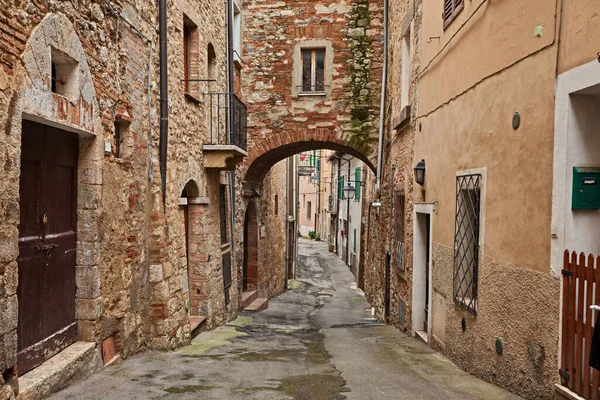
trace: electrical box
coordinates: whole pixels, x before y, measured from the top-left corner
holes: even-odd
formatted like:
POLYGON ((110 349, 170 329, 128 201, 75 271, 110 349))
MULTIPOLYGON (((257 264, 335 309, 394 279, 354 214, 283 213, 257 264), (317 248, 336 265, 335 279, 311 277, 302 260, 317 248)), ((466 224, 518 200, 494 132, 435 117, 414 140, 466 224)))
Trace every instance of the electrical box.
POLYGON ((572 209, 600 209, 600 167, 573 167, 573 184, 572 205, 572 209))

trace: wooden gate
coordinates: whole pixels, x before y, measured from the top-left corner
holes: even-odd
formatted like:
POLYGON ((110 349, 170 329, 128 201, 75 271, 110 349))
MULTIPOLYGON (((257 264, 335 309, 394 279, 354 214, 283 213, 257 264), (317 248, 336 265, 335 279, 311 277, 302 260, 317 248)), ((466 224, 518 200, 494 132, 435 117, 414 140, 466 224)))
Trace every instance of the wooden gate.
POLYGON ((600 377, 600 371, 589 367, 589 356, 594 325, 599 312, 591 310, 590 306, 600 303, 600 272, 598 268, 600 261, 600 257, 596 258, 592 255, 578 254, 574 251, 571 255, 567 249, 564 254, 563 285, 562 320, 561 365, 560 373, 562 384, 579 395, 587 399, 599 399, 600 377))
POLYGON ((20 187, 20 212, 18 269, 19 273, 18 295, 19 305, 18 340, 18 367, 20 375, 27 372, 75 341, 77 337, 77 325, 75 319, 75 306, 76 218, 76 209, 78 145, 78 135, 29 121, 23 121, 20 187))

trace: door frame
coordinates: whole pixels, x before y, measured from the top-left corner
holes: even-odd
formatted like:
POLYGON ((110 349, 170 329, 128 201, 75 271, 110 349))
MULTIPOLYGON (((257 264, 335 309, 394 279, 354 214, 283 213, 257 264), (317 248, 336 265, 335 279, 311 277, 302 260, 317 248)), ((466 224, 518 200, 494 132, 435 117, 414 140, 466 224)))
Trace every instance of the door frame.
POLYGON ((425 320, 425 306, 427 306, 428 312, 427 324, 426 341, 430 342, 431 337, 432 317, 432 295, 433 291, 432 278, 432 263, 433 224, 436 208, 435 204, 425 203, 414 205, 413 216, 413 273, 412 296, 412 310, 411 333, 414 337, 418 331, 422 331, 425 320), (429 253, 429 262, 427 266, 425 261, 427 257, 427 253, 429 253), (425 274, 426 266, 428 271, 427 280, 425 274), (427 226, 427 216, 429 216, 429 226, 427 226), (428 243, 426 243, 427 234, 429 232, 428 243), (425 300, 426 293, 428 293, 427 299, 425 300))

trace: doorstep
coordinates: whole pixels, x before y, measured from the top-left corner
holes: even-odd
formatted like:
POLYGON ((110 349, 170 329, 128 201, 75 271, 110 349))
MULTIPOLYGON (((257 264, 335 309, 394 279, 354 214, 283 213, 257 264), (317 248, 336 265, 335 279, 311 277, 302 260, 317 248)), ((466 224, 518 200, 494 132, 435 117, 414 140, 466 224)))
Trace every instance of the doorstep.
POLYGON ((555 395, 554 399, 557 400, 585 400, 584 398, 571 391, 571 390, 566 387, 559 384, 555 384, 555 395))
POLYGON ((98 370, 102 367, 102 357, 95 343, 89 342, 78 341, 63 350, 53 357, 46 361, 36 368, 19 377, 19 400, 35 400, 42 399, 64 388, 73 382, 82 378, 98 370))

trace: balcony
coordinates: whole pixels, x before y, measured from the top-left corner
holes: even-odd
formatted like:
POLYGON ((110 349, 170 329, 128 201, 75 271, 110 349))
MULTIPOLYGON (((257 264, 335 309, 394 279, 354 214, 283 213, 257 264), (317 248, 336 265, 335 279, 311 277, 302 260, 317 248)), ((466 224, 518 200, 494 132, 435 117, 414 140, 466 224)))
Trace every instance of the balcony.
POLYGON ((243 158, 247 156, 247 108, 243 102, 233 93, 204 93, 207 110, 207 120, 208 130, 207 141, 203 144, 204 162, 205 168, 233 171, 239 163, 243 162, 243 158), (231 111, 231 124, 229 136, 227 130, 227 116, 230 109, 231 111))

